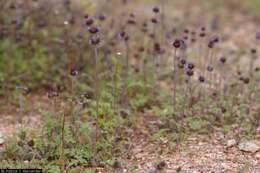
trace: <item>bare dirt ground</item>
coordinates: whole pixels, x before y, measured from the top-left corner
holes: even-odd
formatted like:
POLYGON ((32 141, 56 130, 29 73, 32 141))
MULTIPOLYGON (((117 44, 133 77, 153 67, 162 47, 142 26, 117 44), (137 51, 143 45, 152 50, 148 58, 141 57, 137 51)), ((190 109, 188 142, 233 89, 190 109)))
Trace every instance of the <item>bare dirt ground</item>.
POLYGON ((164 172, 169 173, 179 172, 184 173, 233 173, 241 172, 250 173, 256 173, 260 172, 260 151, 254 154, 240 151, 236 144, 230 148, 224 143, 232 136, 225 136, 219 132, 210 137, 198 135, 192 135, 182 142, 173 150, 169 150, 170 141, 163 139, 158 143, 152 142, 148 136, 150 130, 149 127, 158 121, 153 117, 152 119, 147 115, 140 124, 141 125, 140 130, 135 132, 132 138, 133 140, 133 148, 132 153, 134 157, 131 159, 131 163, 137 165, 139 171, 147 173, 153 169, 159 162, 165 162, 166 164, 164 172))

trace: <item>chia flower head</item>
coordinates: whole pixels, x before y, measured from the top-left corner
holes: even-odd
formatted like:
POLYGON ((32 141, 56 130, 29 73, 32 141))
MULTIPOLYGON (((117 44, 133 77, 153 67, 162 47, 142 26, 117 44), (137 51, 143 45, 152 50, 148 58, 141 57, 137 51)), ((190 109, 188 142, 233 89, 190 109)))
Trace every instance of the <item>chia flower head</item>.
POLYGON ((91 26, 94 22, 94 19, 93 18, 88 16, 87 14, 85 17, 86 20, 85 23, 87 26, 91 26))
POLYGON ((208 67, 207 65, 207 71, 211 72, 215 69, 213 67, 209 65, 208 67))
POLYGON ((132 18, 130 19, 129 20, 128 18, 127 23, 131 25, 135 25, 136 23, 136 21, 132 18))
POLYGON ((121 31, 119 34, 119 39, 121 40, 128 41, 129 40, 129 36, 127 35, 125 31, 121 31))
POLYGON ((252 54, 256 54, 257 52, 258 51, 254 48, 252 48, 251 51, 252 54))
POLYGON ((154 13, 159 13, 160 11, 159 7, 154 7, 153 10, 154 13))
POLYGON ((161 47, 159 43, 157 41, 154 45, 154 51, 159 52, 161 51, 161 47))
POLYGON ((226 58, 224 57, 222 57, 218 60, 223 64, 225 64, 226 60, 226 58))
POLYGON ((189 29, 184 29, 184 31, 183 32, 187 34, 190 32, 189 29))
POLYGON ((211 37, 208 43, 208 47, 211 48, 213 48, 215 44, 219 42, 219 37, 218 36, 215 36, 211 37))
POLYGON ((89 33, 94 34, 98 33, 100 30, 100 28, 98 27, 93 26, 88 28, 89 33))
POLYGON ((206 33, 204 32, 202 32, 198 35, 202 38, 206 36, 206 33))
POLYGON ((189 37, 188 36, 184 36, 183 38, 184 40, 188 40, 189 37))
POLYGON ((243 78, 243 82, 246 84, 249 84, 250 80, 248 77, 244 77, 246 78, 243 78))
POLYGON ((206 31, 206 28, 205 27, 201 27, 201 31, 206 31))
POLYGON ((154 24, 157 24, 158 22, 159 21, 155 18, 151 18, 151 22, 154 24))
POLYGON ((99 14, 98 18, 101 22, 102 21, 106 20, 106 18, 105 14, 101 13, 102 14, 99 14))
POLYGON ((72 68, 70 72, 70 75, 72 76, 76 76, 80 73, 79 72, 76 68, 72 68))
POLYGON ((186 64, 186 60, 185 59, 181 59, 180 62, 182 65, 186 64))
POLYGON ((100 38, 97 36, 93 37, 91 37, 89 41, 91 45, 98 45, 100 42, 100 38))
POLYGON ((177 49, 181 47, 183 45, 184 41, 180 39, 175 39, 174 43, 173 41, 173 46, 177 49))
POLYGON ((193 67, 195 67, 193 63, 188 63, 187 66, 187 68, 191 70, 195 68, 193 67))
POLYGON ((203 76, 199 76, 198 80, 200 81, 198 82, 204 83, 205 82, 205 78, 203 76))
POLYGON ((194 71, 190 69, 189 68, 186 72, 187 75, 191 77, 192 76, 194 75, 194 71))

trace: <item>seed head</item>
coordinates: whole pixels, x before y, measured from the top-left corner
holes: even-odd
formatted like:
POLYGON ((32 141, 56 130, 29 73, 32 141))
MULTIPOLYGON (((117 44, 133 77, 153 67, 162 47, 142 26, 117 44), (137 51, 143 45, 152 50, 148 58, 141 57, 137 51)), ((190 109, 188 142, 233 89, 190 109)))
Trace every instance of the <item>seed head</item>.
POLYGON ((189 37, 188 36, 184 36, 183 38, 184 40, 188 40, 189 37))
POLYGON ((246 78, 243 79, 243 81, 245 84, 249 84, 250 80, 250 79, 246 77, 246 78))
POLYGON ((89 40, 91 45, 98 45, 100 42, 100 38, 98 37, 91 37, 90 40, 89 40))
POLYGON ((94 22, 94 19, 92 17, 86 16, 85 15, 86 21, 87 22, 85 22, 87 26, 91 26, 94 22), (86 19, 86 17, 87 17, 87 18, 86 19))
POLYGON ((156 52, 160 52, 161 48, 160 44, 159 43, 155 43, 154 45, 154 49, 156 52))
POLYGON ((188 63, 187 65, 188 69, 192 70, 193 68, 194 70, 194 64, 192 63, 188 63))
POLYGON ((154 13, 159 13, 160 10, 159 7, 154 7, 153 10, 154 13))
POLYGON ((215 69, 213 67, 209 65, 207 68, 207 71, 211 72, 215 69))
POLYGON ((202 32, 198 35, 203 38, 204 37, 206 36, 206 33, 204 32, 202 32))
POLYGON ((151 22, 154 24, 157 24, 158 22, 159 21, 155 18, 151 18, 151 22))
POLYGON ((27 142, 28 146, 33 147, 34 145, 34 140, 30 140, 27 142))
POLYGON ((128 18, 127 23, 131 25, 135 25, 136 23, 137 22, 133 19, 129 19, 128 18))
POLYGON ((89 33, 94 34, 98 33, 100 31, 101 30, 97 27, 91 26, 93 27, 88 28, 89 33))
POLYGON ((186 71, 186 74, 189 76, 193 76, 194 74, 193 70, 189 69, 186 71))
POLYGON ((251 51, 252 54, 256 54, 257 52, 258 51, 254 48, 252 48, 251 51))
POLYGON ((222 57, 218 60, 223 64, 225 64, 226 60, 226 58, 224 57, 222 57))
POLYGON ((186 65, 186 60, 185 59, 181 59, 180 62, 180 63, 184 65, 185 63, 186 65))
POLYGON ((183 40, 179 39, 175 39, 174 43, 173 41, 173 46, 177 49, 181 47, 183 43, 183 40))
POLYGON ((184 31, 183 32, 187 34, 190 32, 189 29, 184 29, 184 31))
POLYGON ((72 68, 70 72, 70 75, 72 76, 76 76, 80 73, 79 72, 76 68, 72 68))
POLYGON ((106 18, 105 14, 101 13, 98 18, 101 22, 102 21, 106 20, 106 18))
POLYGON ((119 34, 119 39, 126 41, 130 40, 129 39, 129 36, 127 35, 125 31, 121 31, 119 34))
POLYGON ((207 29, 205 27, 201 27, 201 31, 205 31, 207 29))
POLYGON ((198 82, 204 83, 205 82, 205 78, 203 76, 199 76, 198 80, 200 81, 198 82))

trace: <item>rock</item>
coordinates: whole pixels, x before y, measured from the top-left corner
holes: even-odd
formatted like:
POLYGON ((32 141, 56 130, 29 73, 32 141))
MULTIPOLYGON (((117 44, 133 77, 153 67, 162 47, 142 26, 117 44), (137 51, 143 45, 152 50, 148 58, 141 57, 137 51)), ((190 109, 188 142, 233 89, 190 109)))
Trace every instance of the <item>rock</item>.
POLYGON ((239 146, 238 146, 241 151, 244 151, 253 153, 257 152, 260 148, 260 145, 258 141, 254 140, 249 140, 251 141, 245 141, 240 143, 239 146))
POLYGON ((157 170, 155 168, 151 168, 153 169, 150 169, 142 173, 157 173, 157 170))
POLYGON ((226 146, 227 148, 232 147, 237 144, 236 140, 235 139, 231 139, 226 142, 226 146))
POLYGON ((0 131, 0 146, 4 144, 5 140, 4 142, 4 137, 2 133, 0 131))
POLYGON ((0 138, 0 146, 4 144, 4 142, 5 142, 3 138, 0 138))
POLYGON ((260 152, 256 153, 255 157, 258 159, 260 159, 260 152))

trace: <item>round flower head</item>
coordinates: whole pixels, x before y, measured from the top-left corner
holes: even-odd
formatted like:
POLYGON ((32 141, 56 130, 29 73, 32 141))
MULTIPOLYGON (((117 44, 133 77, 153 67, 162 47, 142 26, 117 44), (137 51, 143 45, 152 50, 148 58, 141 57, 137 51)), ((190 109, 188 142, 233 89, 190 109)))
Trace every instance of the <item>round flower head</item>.
POLYGON ((151 18, 151 22, 154 24, 157 24, 158 22, 159 21, 155 18, 151 18))
POLYGON ((104 21, 106 18, 105 14, 101 13, 98 18, 100 21, 104 21))
POLYGON ((226 58, 224 57, 222 57, 218 60, 223 64, 225 64, 226 60, 226 58))
POLYGON ((189 76, 193 76, 194 74, 193 70, 189 69, 186 71, 186 74, 189 76))
POLYGON ((77 69, 73 68, 72 70, 71 68, 70 75, 73 76, 77 76, 79 73, 77 69))
POLYGON ((257 52, 258 51, 254 48, 252 48, 251 51, 252 54, 256 54, 257 52))
POLYGON ((95 27, 93 26, 88 29, 89 33, 94 34, 98 33, 100 31, 99 27, 95 27))
POLYGON ((203 38, 204 37, 206 36, 205 32, 202 32, 198 35, 203 38))
POLYGON ((249 84, 250 80, 250 79, 246 77, 246 78, 243 79, 243 81, 245 84, 249 84))
POLYGON ((94 22, 94 19, 92 17, 86 16, 85 15, 86 21, 85 22, 87 26, 91 26, 94 22), (87 17, 87 18, 86 19, 86 17, 87 17))
POLYGON ((181 47, 183 45, 184 41, 180 39, 175 39, 175 42, 174 40, 173 45, 176 49, 181 47))
POLYGON ((211 72, 215 69, 213 67, 209 65, 207 68, 207 71, 211 72))
POLYGON ((200 81, 198 82, 204 83, 205 82, 205 78, 203 76, 199 76, 198 80, 200 81))
POLYGON ((181 59, 180 62, 180 63, 184 65, 185 63, 186 65, 186 60, 185 59, 181 59))
POLYGON ((189 67, 187 68, 191 70, 194 69, 194 67, 195 67, 193 63, 188 63, 187 67, 189 67))
POLYGON ((153 10, 154 13, 159 13, 160 10, 159 7, 154 7, 153 10))
POLYGON ((100 42, 100 38, 96 36, 97 37, 91 37, 89 41, 91 45, 98 45, 100 42))

